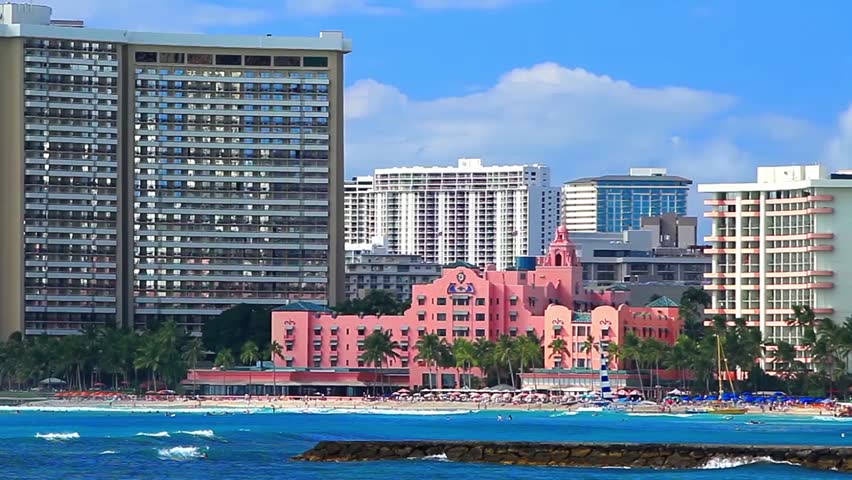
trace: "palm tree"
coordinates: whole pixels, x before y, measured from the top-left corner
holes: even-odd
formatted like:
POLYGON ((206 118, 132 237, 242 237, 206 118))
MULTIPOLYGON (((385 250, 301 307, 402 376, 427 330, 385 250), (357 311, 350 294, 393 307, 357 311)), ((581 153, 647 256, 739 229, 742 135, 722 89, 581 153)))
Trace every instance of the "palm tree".
POLYGON ((250 340, 248 340, 243 344, 240 355, 240 362, 249 366, 249 374, 248 389, 251 393, 252 379, 252 365, 256 364, 260 357, 259 349, 256 343, 250 340))
MULTIPOLYGON (((543 356, 540 341, 534 332, 532 334, 520 337, 517 341, 517 350, 520 363, 520 368, 522 374, 526 366, 529 366, 531 370, 541 363, 543 356)), ((533 378, 534 389, 537 387, 535 375, 533 378)))
POLYGON ((679 310, 679 316, 684 325, 684 334, 694 339, 701 338, 704 332, 703 323, 703 310, 711 305, 711 297, 703 288, 697 287, 690 287, 681 295, 679 310))
POLYGON ((581 351, 587 355, 587 359, 588 363, 585 368, 591 369, 592 362, 591 357, 592 352, 599 349, 598 345, 595 341, 595 339, 592 335, 588 335, 581 347, 581 351))
POLYGON ((214 366, 218 367, 223 373, 223 390, 225 395, 227 395, 226 380, 226 376, 225 371, 230 368, 234 365, 234 358, 231 350, 227 348, 223 350, 218 352, 214 360, 214 366))
POLYGON ((642 357, 641 354, 641 339, 637 336, 632 331, 628 331, 624 338, 623 344, 621 348, 623 357, 633 361, 636 369, 640 385, 640 391, 644 391, 644 382, 642 377, 641 366, 642 357))
POLYGON ((364 350, 359 359, 367 365, 373 365, 377 370, 379 381, 381 383, 382 366, 387 360, 392 359, 400 358, 400 354, 396 351, 400 349, 400 344, 392 339, 392 332, 389 330, 376 330, 364 339, 364 350))
POLYGON ((276 374, 275 357, 283 361, 283 348, 281 344, 277 340, 273 340, 270 344, 269 349, 269 356, 272 363, 273 387, 273 391, 277 396, 277 383, 276 374))
MULTIPOLYGON (((200 337, 195 337, 185 345, 182 357, 189 369, 193 370, 196 369, 198 361, 204 357, 204 347, 200 337)), ((197 382, 195 382, 193 391, 198 391, 197 382)))
POLYGON ((414 357, 415 361, 426 362, 429 380, 429 388, 434 389, 433 383, 432 368, 437 366, 437 364, 444 355, 444 351, 448 348, 446 340, 440 337, 435 333, 427 333, 418 339, 415 345, 418 354, 414 357))
POLYGON ((549 356, 550 358, 557 357, 559 361, 559 368, 564 368, 564 356, 570 356, 570 352, 567 346, 567 343, 564 338, 558 337, 552 340, 548 346, 551 352, 549 356))
POLYGON ((511 336, 504 334, 499 339, 495 347, 494 354, 498 363, 502 362, 508 366, 510 375, 511 383, 513 389, 516 389, 515 376, 512 364, 512 359, 516 357, 517 354, 515 341, 511 336))
MULTIPOLYGON (((149 370, 149 378, 153 383, 153 390, 157 392, 157 375, 161 368, 162 362, 161 355, 163 352, 160 345, 155 336, 150 335, 145 337, 143 342, 139 348, 136 359, 134 361, 134 367, 140 369, 149 370)), ((77 364, 77 369, 78 385, 80 381, 80 367, 78 359, 77 364)), ((65 337, 68 338, 78 338, 76 337, 65 337)))
POLYGON ((609 342, 607 346, 607 358, 611 363, 611 368, 616 369, 618 365, 618 361, 622 354, 622 350, 620 345, 615 342, 609 342))
MULTIPOLYGON (((493 352, 495 347, 495 343, 483 337, 480 337, 473 343, 474 353, 476 359, 475 363, 480 367, 481 373, 487 384, 488 371, 494 364, 493 352)), ((498 384, 499 382, 499 369, 497 369, 498 384)))
MULTIPOLYGON (((459 338, 452 345, 452 350, 457 370, 459 367, 466 375, 477 362, 476 349, 474 344, 463 338, 459 338)), ((467 387, 470 388, 470 375, 467 375, 468 381, 467 387)))

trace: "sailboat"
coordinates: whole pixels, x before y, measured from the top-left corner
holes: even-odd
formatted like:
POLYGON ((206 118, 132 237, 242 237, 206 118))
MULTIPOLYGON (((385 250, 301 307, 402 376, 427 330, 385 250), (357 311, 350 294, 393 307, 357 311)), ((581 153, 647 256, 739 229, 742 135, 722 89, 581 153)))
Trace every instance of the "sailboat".
MULTIPOLYGON (((724 356, 720 338, 717 334, 717 368, 718 376, 719 400, 720 402, 724 392, 724 386, 722 378, 722 360, 724 356)), ((748 408, 736 407, 727 407, 719 406, 711 409, 706 413, 721 415, 741 415, 748 412, 748 408)), ((734 391, 733 382, 729 379, 732 394, 734 391)), ((725 364, 727 368, 727 361, 725 358, 725 364)))

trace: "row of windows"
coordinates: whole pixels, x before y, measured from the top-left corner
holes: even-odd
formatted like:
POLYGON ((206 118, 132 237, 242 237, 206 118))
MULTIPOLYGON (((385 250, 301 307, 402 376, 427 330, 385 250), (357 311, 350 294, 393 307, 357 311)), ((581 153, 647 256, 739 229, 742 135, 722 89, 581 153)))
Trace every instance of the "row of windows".
POLYGON ((258 55, 219 54, 187 53, 136 51, 135 56, 136 63, 156 63, 202 65, 240 66, 267 67, 301 67, 328 68, 328 57, 322 56, 280 56, 258 55))

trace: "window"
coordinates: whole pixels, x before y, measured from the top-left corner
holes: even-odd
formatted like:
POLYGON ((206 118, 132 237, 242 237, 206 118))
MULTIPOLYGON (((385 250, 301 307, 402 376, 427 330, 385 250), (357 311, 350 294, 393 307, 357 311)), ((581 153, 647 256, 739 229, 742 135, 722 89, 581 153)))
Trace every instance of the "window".
POLYGON ((209 54, 203 54, 191 53, 187 55, 187 63, 195 65, 209 65, 213 63, 213 55, 209 54))
POLYGON ((303 64, 304 67, 328 67, 328 57, 304 57, 303 64))
POLYGON ((160 63, 183 64, 185 61, 185 54, 181 53, 161 52, 159 56, 160 63))
POLYGON ((446 336, 446 329, 437 329, 437 334, 442 337, 446 336))
POLYGON ((285 346, 286 351, 292 351, 294 346, 292 342, 287 342, 285 346))
POLYGON ((511 297, 510 300, 510 305, 512 306, 516 306, 517 304, 517 298, 515 297, 511 297))
POLYGON ((271 66, 271 56, 245 55, 245 66, 271 66))
POLYGON ((485 304, 485 299, 483 298, 476 298, 475 304, 478 306, 484 306, 485 304))
POLYGON ((274 66, 281 67, 297 67, 301 66, 301 58, 297 56, 274 56, 274 66))
POLYGON ((242 55, 216 55, 216 65, 242 65, 242 55))
POLYGON ((314 343, 313 348, 314 346, 314 351, 321 351, 322 347, 321 348, 321 343, 314 343))
POLYGON ((293 367, 294 365, 294 361, 291 359, 287 359, 286 362, 286 367, 293 367))
POLYGON ((338 365, 338 360, 336 359, 331 359, 330 362, 330 366, 333 367, 337 367, 338 365))
POLYGON ((437 299, 437 305, 446 305, 447 303, 447 299, 444 297, 440 297, 438 298, 437 299))
POLYGON ((157 63, 157 52, 149 52, 139 51, 135 53, 135 58, 136 62, 141 63, 157 63))
POLYGON ((476 329, 475 332, 475 336, 478 337, 483 337, 487 334, 486 333, 485 329, 476 329))
POLYGON ((438 313, 437 316, 437 320, 440 321, 446 321, 446 313, 438 313))
POLYGON ((357 332, 359 336, 361 336, 365 335, 365 332, 366 328, 364 327, 358 327, 357 332))
POLYGON ((467 306, 471 303, 469 297, 465 297, 463 298, 453 298, 453 302, 452 302, 454 306, 467 306))
POLYGON ((478 321, 484 321, 485 319, 485 314, 483 313, 476 313, 476 315, 475 319, 478 321))
POLYGON ((425 297, 421 298, 418 298, 418 305, 422 306, 425 305, 425 297))
POLYGON ((423 312, 419 312, 418 315, 418 321, 425 321, 425 316, 427 315, 423 312))

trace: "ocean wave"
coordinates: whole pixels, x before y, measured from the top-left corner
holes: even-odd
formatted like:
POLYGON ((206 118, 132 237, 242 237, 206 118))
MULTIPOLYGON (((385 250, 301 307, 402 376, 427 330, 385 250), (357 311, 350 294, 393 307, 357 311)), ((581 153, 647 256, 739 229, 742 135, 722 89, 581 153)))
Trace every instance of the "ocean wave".
POLYGON ((44 434, 40 433, 36 433, 35 438, 39 438, 44 439, 48 441, 64 441, 74 439, 79 439, 80 437, 79 433, 75 432, 71 432, 69 433, 48 433, 44 434))
POLYGON ((247 408, 243 407, 192 408, 194 407, 136 407, 82 406, 40 406, 32 405, 30 406, 0 406, 0 412, 28 412, 51 413, 114 413, 157 414, 189 413, 202 414, 222 414, 259 413, 269 409, 254 407, 247 408))
POLYGON ((574 411, 564 411, 566 412, 562 412, 549 415, 552 418, 566 416, 573 416, 578 414, 578 412, 574 411))
POLYGON ((158 455, 161 459, 168 460, 189 460, 203 457, 204 453, 199 447, 189 446, 178 446, 176 447, 160 449, 158 451, 158 455))
POLYGON ((798 466, 798 465, 790 462, 773 460, 772 458, 764 456, 756 457, 740 456, 742 457, 712 457, 699 469, 724 469, 735 468, 747 465, 758 464, 778 464, 798 466))
POLYGON ((821 421, 842 422, 850 422, 852 421, 852 417, 844 417, 824 416, 813 416, 812 419, 821 421))
POLYGON ((99 453, 98 455, 108 455, 117 454, 118 452, 110 450, 106 450, 99 453))
POLYGON ((628 416, 651 417, 663 417, 684 418, 689 418, 694 416, 697 414, 685 414, 663 413, 643 413, 627 413, 628 416))
POLYGON ((447 455, 444 453, 440 453, 442 454, 429 455, 422 457, 408 457, 409 460, 423 460, 434 461, 447 462, 449 461, 447 455))
POLYGON ((135 434, 135 436, 153 437, 156 438, 165 438, 170 437, 169 433, 165 431, 160 431, 162 432, 155 432, 151 433, 147 432, 140 432, 135 434))
POLYGON ((192 431, 178 431, 174 433, 200 437, 209 438, 215 438, 215 434, 214 434, 213 430, 196 430, 192 431))

